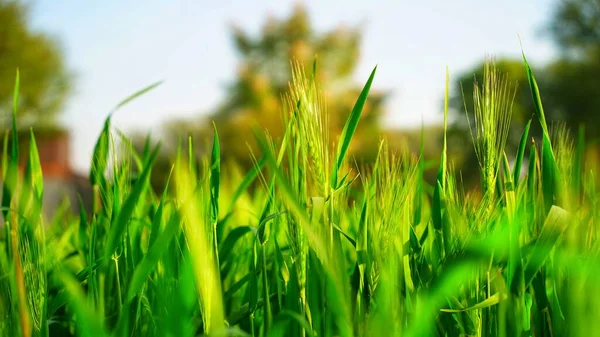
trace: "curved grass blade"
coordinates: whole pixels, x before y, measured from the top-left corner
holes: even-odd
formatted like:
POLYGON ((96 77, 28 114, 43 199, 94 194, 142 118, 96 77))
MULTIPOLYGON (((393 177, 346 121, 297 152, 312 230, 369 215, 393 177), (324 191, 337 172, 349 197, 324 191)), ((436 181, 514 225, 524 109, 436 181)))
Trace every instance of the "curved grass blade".
POLYGON ((342 165, 349 147, 351 141, 356 130, 358 124, 374 78, 377 69, 377 65, 373 70, 367 82, 361 92, 352 110, 340 136, 340 139, 338 143, 337 153, 337 157, 334 163, 334 166, 331 177, 331 188, 335 190, 338 186, 338 172, 342 165))
POLYGON ((302 316, 295 312, 287 310, 282 310, 276 318, 271 332, 268 336, 286 336, 286 329, 288 324, 290 320, 296 322, 303 330, 307 337, 312 337, 316 337, 315 336, 306 318, 302 316))
POLYGON ((221 280, 215 254, 219 253, 213 250, 216 246, 211 245, 212 233, 209 223, 210 219, 198 211, 198 207, 205 207, 203 202, 210 202, 202 192, 205 191, 194 189, 195 179, 188 170, 178 163, 175 174, 175 183, 178 198, 186 201, 181 203, 180 213, 183 218, 183 231, 190 257, 192 261, 191 265, 196 285, 196 292, 201 308, 205 332, 209 334, 219 330, 223 327, 225 320, 221 287, 221 280))
POLYGON ((17 184, 18 174, 18 160, 19 152, 18 145, 19 141, 18 136, 18 131, 16 122, 19 98, 20 78, 19 71, 17 68, 14 87, 11 132, 12 140, 8 165, 6 171, 6 175, 3 180, 2 207, 3 208, 2 213, 4 219, 8 219, 8 214, 11 204, 11 200, 17 184))
POLYGON ((213 123, 214 134, 213 143, 211 154, 211 164, 210 181, 211 201, 212 211, 211 216, 212 222, 215 226, 218 220, 219 206, 219 198, 220 176, 220 147, 218 135, 215 123, 213 123))
MULTIPOLYGON (((416 190, 414 200, 415 207, 413 217, 413 227, 418 226, 421 222, 422 212, 423 190, 423 177, 425 165, 424 150, 424 126, 422 122, 421 126, 420 141, 419 153, 418 166, 418 173, 416 190)), ((411 244, 414 237, 411 234, 411 244)))
POLYGON ((523 58, 530 87, 535 110, 543 130, 542 153, 542 188, 546 213, 548 213, 553 205, 560 205, 560 191, 558 190, 559 184, 559 173, 552 147, 550 139, 550 135, 548 130, 538 85, 538 84, 523 51, 523 58))
POLYGON ((534 139, 532 138, 530 149, 529 163, 527 179, 527 186, 530 194, 533 198, 535 195, 534 191, 536 187, 537 177, 538 150, 534 139))
POLYGON ((235 203, 242 195, 246 191, 250 185, 258 175, 258 174, 266 162, 266 160, 263 156, 258 162, 246 175, 243 180, 238 186, 233 194, 229 203, 230 204, 228 214, 233 210, 235 203))
POLYGON ((574 173, 573 181, 573 185, 574 193, 577 199, 580 199, 582 184, 582 173, 584 166, 584 154, 586 146, 585 137, 585 129, 583 125, 580 125, 578 129, 578 135, 577 140, 575 161, 573 169, 573 175, 574 173))
POLYGON ((43 178, 42 169, 39 157, 38 149, 36 143, 35 137, 32 128, 30 131, 30 145, 28 163, 26 171, 26 181, 28 185, 33 186, 37 198, 41 200, 43 193, 43 178))
POLYGON ((11 208, 12 200, 17 188, 19 179, 18 166, 18 158, 19 152, 18 145, 19 139, 16 121, 18 108, 20 83, 20 76, 18 68, 16 72, 13 99, 13 103, 12 126, 11 130, 12 134, 11 155, 9 159, 9 163, 3 184, 2 203, 2 209, 4 220, 9 222, 10 225, 5 227, 11 231, 7 238, 7 247, 10 247, 10 254, 7 255, 12 258, 13 268, 14 268, 11 283, 15 286, 16 297, 18 301, 18 309, 19 321, 22 335, 27 337, 31 336, 31 318, 27 301, 24 272, 19 250, 20 244, 20 236, 19 221, 16 214, 16 210, 11 208))
POLYGON ((568 226, 567 222, 569 213, 558 206, 552 206, 547 216, 541 231, 529 255, 529 259, 525 267, 525 284, 528 285, 532 282, 538 272, 542 267, 558 241, 568 226))
POLYGON ((110 229, 108 235, 105 251, 105 258, 107 261, 115 251, 121 238, 125 232, 134 210, 144 189, 149 185, 149 178, 153 165, 158 153, 161 144, 158 144, 150 156, 149 160, 141 174, 139 180, 137 180, 131 192, 127 197, 123 204, 116 221, 110 229))
POLYGON ((445 208, 444 203, 444 196, 446 187, 447 167, 447 130, 448 116, 449 94, 449 71, 446 67, 446 81, 444 107, 444 132, 443 145, 439 167, 436 179, 437 182, 434 188, 432 212, 433 227, 437 230, 442 230, 442 221, 445 208))
POLYGON ((546 213, 549 212, 553 205, 560 205, 559 174, 558 168, 551 145, 549 136, 544 135, 542 145, 541 177, 542 181, 542 187, 545 209, 546 213))
POLYGON ((535 110, 538 117, 544 133, 549 135, 549 133, 542 104, 538 85, 532 70, 526 58, 524 51, 522 51, 523 60, 526 68, 526 72, 531 92, 535 110))
POLYGON ((129 96, 124 99, 114 107, 110 114, 111 115, 116 111, 122 107, 126 105, 137 98, 145 94, 154 89, 163 83, 163 81, 161 80, 141 89, 129 96))
MULTIPOLYGON (((501 294, 499 293, 495 293, 495 294, 476 304, 470 307, 461 309, 440 309, 440 311, 445 312, 452 313, 456 313, 468 311, 477 310, 490 307, 497 304, 501 301, 501 294)), ((502 298, 506 299, 508 295, 504 294, 503 294, 502 298)))
POLYGON ((72 277, 62 271, 58 276, 62 283, 64 284, 66 293, 70 299, 69 303, 79 319, 76 320, 76 325, 80 336, 90 336, 107 337, 109 336, 100 320, 98 315, 90 308, 86 302, 85 295, 76 281, 72 279, 72 277))
POLYGON ((108 164, 110 137, 110 114, 105 121, 101 133, 96 142, 92 158, 92 161, 89 176, 90 183, 94 190, 94 203, 93 214, 95 214, 101 209, 108 210, 108 198, 107 183, 105 175, 108 164), (97 205, 99 201, 101 205, 97 205))
POLYGON ((220 165, 220 147, 217 129, 215 124, 213 123, 214 136, 213 137, 213 144, 211 154, 210 184, 211 219, 211 223, 213 232, 213 250, 217 266, 217 271, 220 271, 220 264, 218 252, 218 236, 217 229, 219 213, 219 203, 220 181, 220 174, 221 170, 220 165))
POLYGON ((174 168, 174 164, 170 171, 166 181, 165 188, 162 195, 157 209, 154 216, 152 224, 149 242, 149 245, 152 246, 156 240, 159 234, 161 228, 162 218, 163 213, 165 204, 167 199, 167 193, 172 175, 174 168))
POLYGON ((127 302, 131 302, 139 291, 149 275, 156 266, 163 255, 168 249, 171 242, 180 228, 179 218, 173 214, 165 229, 161 234, 156 241, 150 248, 148 252, 134 270, 129 287, 127 295, 127 302))
POLYGON ((40 223, 41 218, 43 191, 43 179, 41 166, 35 138, 32 130, 30 128, 29 143, 29 154, 25 169, 24 183, 21 187, 20 196, 18 203, 19 212, 24 215, 34 226, 40 223))
POLYGON ((92 185, 101 184, 101 188, 105 185, 100 181, 104 180, 103 176, 105 172, 108 160, 110 126, 110 122, 113 114, 119 109, 132 101, 162 84, 162 81, 158 81, 142 89, 127 97, 117 104, 110 112, 105 120, 103 129, 100 136, 97 141, 94 150, 90 175, 89 179, 92 185))
POLYGON ((519 183, 521 170, 523 159, 525 152, 526 147, 531 123, 531 118, 527 123, 524 130, 520 141, 516 159, 515 164, 513 170, 513 182, 516 189, 519 183))
POLYGON ((92 185, 99 184, 105 172, 108 160, 110 125, 111 116, 108 116, 104 122, 104 126, 98 139, 95 145, 92 160, 91 170, 89 179, 92 185))
POLYGON ((241 239, 245 234, 253 232, 252 228, 248 226, 239 226, 229 232, 229 233, 223 241, 219 246, 219 256, 225 261, 229 260, 229 256, 231 253, 237 241, 241 239))

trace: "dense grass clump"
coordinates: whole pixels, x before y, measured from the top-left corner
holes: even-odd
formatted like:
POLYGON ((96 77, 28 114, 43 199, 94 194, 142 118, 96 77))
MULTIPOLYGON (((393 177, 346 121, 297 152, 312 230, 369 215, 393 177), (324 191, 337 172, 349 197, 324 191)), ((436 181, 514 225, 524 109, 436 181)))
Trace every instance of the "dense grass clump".
MULTIPOLYGON (((315 79, 294 63, 293 77, 282 118, 287 128, 282 139, 273 139, 255 131, 261 153, 249 153, 256 166, 246 173, 220 163, 220 142, 216 129, 210 155, 195 157, 191 138, 174 159, 167 190, 157 194, 148 183, 160 147, 149 142, 140 153, 112 133, 110 115, 96 144, 89 177, 95 191, 93 210, 74 219, 44 223, 42 216, 43 179, 33 132, 25 171, 19 171, 17 140, 4 150, 2 211, 5 235, 0 242, 0 335, 5 336, 540 336, 588 336, 598 334, 593 328, 600 320, 600 278, 597 173, 586 166, 583 130, 575 140, 564 126, 548 127, 535 79, 525 59, 537 120, 527 123, 517 154, 505 153, 515 86, 489 63, 482 83, 476 83, 474 117, 470 125, 482 176, 481 190, 465 192, 447 154, 445 136, 436 181, 425 182, 424 134, 420 153, 392 152, 383 140, 374 166, 355 168, 348 155, 374 76, 374 69, 337 139, 328 134, 328 115, 315 79), (530 123, 539 123, 544 133, 540 140, 529 138, 530 123)), ((118 107, 149 90, 151 86, 130 97, 118 107)), ((18 106, 18 75, 13 105, 18 106)), ((12 138, 18 133, 13 120, 12 138)))

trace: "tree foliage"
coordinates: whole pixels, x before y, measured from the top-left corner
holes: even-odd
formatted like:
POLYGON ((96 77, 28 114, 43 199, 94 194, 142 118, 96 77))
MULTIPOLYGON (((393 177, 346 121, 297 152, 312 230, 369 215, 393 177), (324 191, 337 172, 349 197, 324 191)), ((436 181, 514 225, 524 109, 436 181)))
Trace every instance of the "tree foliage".
MULTIPOLYGON (((559 0, 546 27, 561 52, 559 58, 544 65, 537 64, 536 75, 544 104, 544 109, 548 119, 560 122, 574 132, 583 124, 588 136, 594 138, 600 135, 600 97, 600 83, 598 79, 600 75, 600 0, 559 0)), ((526 73, 521 58, 501 59, 497 61, 497 68, 506 74, 511 80, 520 83, 513 106, 512 130, 508 145, 513 148, 517 146, 523 127, 534 111, 530 90, 527 85, 526 73)), ((473 81, 480 81, 483 68, 482 62, 461 75, 454 86, 451 101, 451 105, 458 118, 454 128, 455 139, 466 145, 469 139, 468 130, 464 121, 465 105, 468 111, 473 105, 473 81)), ((532 136, 540 134, 533 124, 532 136)))
POLYGON ((585 128, 586 134, 592 137, 596 137, 600 136, 600 92, 600 60, 587 59, 583 60, 562 59, 553 63, 547 68, 547 72, 550 78, 546 96, 551 113, 552 119, 564 121, 574 132, 582 124, 585 128))
MULTIPOLYGON (((361 89, 360 81, 354 82, 353 75, 358 63, 360 51, 361 33, 359 27, 351 27, 339 26, 329 31, 319 32, 312 25, 308 14, 302 6, 296 6, 289 17, 281 18, 269 17, 264 24, 258 36, 253 36, 239 26, 232 27, 232 39, 240 59, 237 76, 228 87, 226 96, 222 102, 209 117, 217 125, 222 143, 222 152, 224 157, 232 158, 239 162, 249 162, 248 146, 257 152, 251 128, 256 127, 262 130, 267 130, 272 137, 277 138, 283 135, 283 124, 281 111, 284 107, 282 98, 288 90, 291 79, 291 61, 299 62, 309 74, 316 56, 317 62, 316 80, 323 92, 323 102, 329 113, 330 118, 329 127, 334 142, 350 112, 361 89)), ((372 90, 364 110, 355 145, 353 154, 360 158, 367 159, 373 157, 377 150, 379 123, 386 94, 372 90)), ((212 127, 206 123, 204 127, 191 132, 205 137, 212 134, 212 127)), ((187 122, 181 122, 173 129, 190 131, 187 122)))
POLYGON ((600 90, 600 20, 600 0, 566 0, 558 2, 549 27, 555 41, 562 51, 562 57, 548 66, 546 72, 550 78, 548 82, 547 97, 554 118, 562 120, 574 131, 582 124, 588 136, 594 138, 600 136, 600 98, 598 94, 600 90))
POLYGON ((600 0, 563 0, 558 2, 549 26, 551 34, 558 45, 565 51, 574 52, 580 56, 599 55, 600 51, 600 0))
POLYGON ((18 67, 21 80, 19 100, 19 120, 21 125, 33 125, 54 126, 60 113, 66 98, 70 91, 71 78, 64 61, 58 43, 50 36, 33 30, 28 24, 28 8, 20 1, 0 0, 0 117, 5 128, 10 121, 15 73, 18 67))

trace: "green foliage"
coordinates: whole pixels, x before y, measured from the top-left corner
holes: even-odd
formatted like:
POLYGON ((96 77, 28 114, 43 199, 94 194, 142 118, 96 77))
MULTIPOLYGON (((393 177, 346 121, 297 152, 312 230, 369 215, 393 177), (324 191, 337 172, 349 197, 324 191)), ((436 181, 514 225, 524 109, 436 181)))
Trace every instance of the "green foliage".
POLYGON ((548 85, 544 88, 544 97, 549 115, 552 119, 564 121, 574 133, 581 124, 585 126, 589 139, 594 139, 600 137, 600 119, 596 112, 600 107, 600 99, 597 94, 600 89, 600 85, 597 80, 600 75, 600 62, 597 57, 584 60, 577 60, 565 59, 557 60, 546 68, 548 85))
MULTIPOLYGON (((502 93, 500 88, 495 89, 485 87, 489 81, 490 70, 486 67, 487 61, 482 62, 464 73, 459 75, 451 92, 449 102, 451 112, 455 117, 449 131, 449 138, 456 147, 467 148, 473 137, 477 137, 477 128, 473 133, 473 127, 476 123, 480 127, 487 126, 493 128, 497 125, 495 122, 485 123, 484 118, 488 113, 490 108, 485 107, 485 92, 502 94, 507 95, 507 104, 510 104, 510 117, 502 127, 501 138, 496 138, 505 142, 506 150, 511 160, 514 158, 512 154, 517 152, 522 142, 521 136, 533 114, 534 106, 528 86, 528 79, 522 61, 517 59, 499 59, 494 61, 494 86, 509 85, 509 87, 501 89, 507 92, 502 93), (506 79, 511 79, 509 83, 506 79), (478 113, 483 115, 477 116, 478 113)), ((466 184, 472 186, 485 177, 476 177, 479 172, 477 165, 481 165, 484 160, 481 146, 485 146, 485 140, 481 139, 475 142, 474 152, 461 149, 461 157, 457 163, 457 167, 462 171, 466 184)), ((538 125, 530 125, 530 136, 537 137, 541 135, 538 125)), ((489 131, 482 133, 488 137, 493 137, 489 131)), ((502 150, 495 154, 502 156, 502 150)), ((497 168, 497 164, 492 168, 497 168)))
MULTIPOLYGON (((600 73, 600 0, 565 0, 557 2, 546 26, 548 32, 560 49, 559 58, 537 69, 537 84, 543 94, 545 114, 549 120, 562 121, 571 132, 577 132, 580 126, 585 126, 586 141, 597 139, 600 134, 600 120, 596 112, 600 109, 600 96, 596 94, 600 89, 598 78, 600 73)), ((535 109, 535 102, 531 100, 527 83, 529 82, 521 61, 517 59, 501 59, 496 62, 496 67, 519 84, 517 88, 513 108, 512 136, 508 140, 509 156, 520 144, 518 137, 535 109)), ((471 98, 473 92, 470 86, 460 86, 460 84, 469 83, 474 76, 479 81, 483 75, 483 61, 458 78, 451 101, 454 112, 464 112, 463 106, 471 107, 473 103, 471 98)), ((465 134, 466 126, 463 119, 457 119, 453 131, 457 144, 465 144, 467 140, 465 134)), ((466 175, 470 175, 474 172, 469 169, 475 161, 474 156, 467 156, 461 167, 466 175)), ((544 131, 534 123, 529 134, 542 140, 544 131)))
POLYGON ((23 84, 20 89, 19 118, 22 125, 49 126, 56 124, 58 116, 71 89, 71 77, 64 63, 59 45, 53 38, 33 30, 27 25, 28 6, 21 2, 9 0, 0 0, 0 40, 2 44, 0 51, 0 118, 5 128, 9 126, 11 116, 9 112, 12 105, 12 95, 10 95, 14 70, 19 67, 23 84))
MULTIPOLYGON (((511 168, 503 145, 511 99, 506 85, 491 66, 482 84, 475 142, 483 142, 480 171, 492 167, 493 178, 474 191, 466 191, 454 169, 445 127, 436 185, 432 187, 424 180, 426 141, 423 131, 418 157, 407 150, 396 152, 381 140, 373 165, 352 166, 346 152, 361 126, 363 103, 375 76, 373 71, 347 120, 344 135, 337 144, 328 142, 328 111, 323 107, 315 71, 307 77, 301 65, 294 67, 292 87, 283 104, 283 133, 280 142, 257 130, 253 133, 261 153, 247 173, 222 161, 222 144, 215 128, 210 155, 196 156, 191 136, 185 153, 181 144, 171 170, 174 187, 157 194, 149 182, 159 151, 148 142, 142 151, 118 144, 108 117, 94 153, 91 175, 98 203, 92 212, 64 222, 42 224, 40 214, 43 187, 33 132, 25 176, 15 169, 3 205, 6 235, 0 242, 0 336, 385 336, 589 336, 589 325, 599 320, 600 277, 597 178, 583 155, 584 134, 574 141, 565 127, 548 126, 536 80, 526 61, 525 67, 537 118, 544 135, 541 146, 529 142, 529 123, 522 133, 515 166, 511 168), (526 176, 518 174, 525 158, 530 158, 526 176), (114 160, 124 150, 130 160, 114 160)), ((450 82, 447 74, 445 121, 448 121, 450 82)), ((6 171, 15 166, 16 148, 13 156, 4 158, 6 171)))
POLYGON ((470 129, 475 147, 475 152, 477 156, 482 174, 483 193, 490 194, 494 193, 497 178, 509 131, 512 114, 512 108, 515 91, 505 75, 498 71, 493 63, 487 63, 484 68, 483 80, 480 84, 476 82, 474 86, 473 98, 474 102, 474 125, 470 129))
POLYGON ((557 43, 566 50, 574 50, 580 53, 596 53, 600 51, 600 1, 596 0, 566 0, 558 2, 553 14, 552 21, 549 28, 557 43))
MULTIPOLYGON (((256 153, 260 148, 251 134, 239 131, 251 125, 267 131, 273 139, 280 140, 285 131, 281 118, 281 111, 285 108, 280 98, 288 92, 292 81, 290 59, 308 70, 317 57, 319 66, 314 78, 322 88, 323 99, 327 102, 328 117, 327 127, 333 142, 340 134, 362 88, 353 82, 352 76, 357 66, 360 52, 361 32, 359 27, 336 27, 328 31, 320 32, 313 27, 308 14, 302 6, 297 6, 288 17, 267 19, 258 35, 254 36, 237 26, 232 27, 232 38, 240 60, 236 77, 228 87, 225 98, 210 114, 209 119, 214 121, 222 138, 221 147, 224 161, 234 160, 249 168, 253 166, 248 151, 248 146, 256 153)), ((386 94, 372 89, 364 105, 361 121, 362 127, 355 136, 355 141, 349 151, 360 160, 373 161, 378 141, 369 135, 380 132, 379 120, 383 113, 383 105, 386 94)), ((167 138, 187 137, 187 133, 193 134, 196 140, 208 140, 211 133, 208 123, 197 125, 188 121, 175 121, 167 131, 167 138)))
MULTIPOLYGON (((522 60, 505 58, 493 60, 495 68, 512 82, 514 94, 514 99, 512 107, 512 120, 516 128, 521 127, 532 117, 533 103, 531 100, 531 94, 527 85, 528 81, 524 68, 522 60)), ((475 106, 474 97, 474 92, 475 88, 472 84, 473 82, 484 83, 484 76, 487 61, 482 61, 471 69, 461 74, 457 77, 450 96, 450 109, 456 114, 464 115, 465 112, 472 116, 475 112, 472 107, 475 106)), ((457 128, 466 129, 465 118, 457 118, 455 121, 457 128)), ((513 137, 513 146, 519 139, 513 137)))
POLYGON ((337 158, 336 158, 332 175, 331 187, 335 189, 338 187, 338 171, 343 163, 352 139, 356 130, 366 101, 368 96, 369 92, 376 70, 376 67, 372 72, 352 111, 344 128, 342 131, 338 145, 337 158))

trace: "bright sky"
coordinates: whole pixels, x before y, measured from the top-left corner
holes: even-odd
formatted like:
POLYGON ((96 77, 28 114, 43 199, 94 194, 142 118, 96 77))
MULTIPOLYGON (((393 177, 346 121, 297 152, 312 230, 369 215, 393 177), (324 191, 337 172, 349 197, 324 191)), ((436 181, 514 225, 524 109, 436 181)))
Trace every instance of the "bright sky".
MULTIPOLYGON (((32 4, 32 19, 35 27, 53 34, 61 41, 69 65, 76 75, 75 92, 69 101, 63 118, 64 124, 72 129, 71 148, 74 168, 81 171, 88 169, 93 147, 107 113, 123 98, 143 87, 163 78, 166 82, 162 86, 119 111, 114 118, 114 124, 124 130, 139 128, 158 131, 163 122, 172 117, 198 116, 214 107, 225 94, 225 85, 235 77, 237 58, 228 32, 229 23, 234 22, 253 32, 258 32, 267 15, 287 16, 296 2, 279 0, 181 1, 123 1, 111 0, 90 2, 75 0, 34 0, 32 4)), ((365 82, 371 69, 378 64, 374 88, 392 90, 393 96, 388 105, 387 126, 417 126, 423 119, 426 123, 439 121, 446 65, 450 68, 450 75, 458 75, 488 54, 518 56, 520 52, 518 33, 531 63, 539 65, 551 59, 556 52, 549 38, 542 29, 550 15, 555 0, 457 0, 369 1, 361 0, 327 1, 312 0, 304 2, 317 29, 326 30, 342 23, 350 25, 363 23, 364 31, 361 59, 355 79, 361 83, 365 82)))

